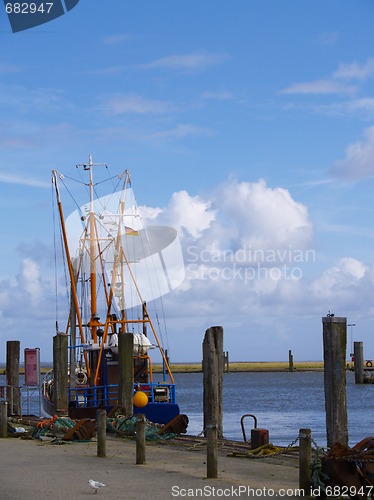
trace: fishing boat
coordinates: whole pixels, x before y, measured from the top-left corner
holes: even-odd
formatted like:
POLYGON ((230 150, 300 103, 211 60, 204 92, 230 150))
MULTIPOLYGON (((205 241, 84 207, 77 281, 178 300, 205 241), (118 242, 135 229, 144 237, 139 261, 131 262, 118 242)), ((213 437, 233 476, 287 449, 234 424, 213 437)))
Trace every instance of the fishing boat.
MULTIPOLYGON (((132 381, 130 406, 134 413, 143 413, 150 422, 165 424, 176 419, 180 413, 176 398, 175 384, 168 360, 167 352, 160 339, 161 322, 156 308, 154 321, 148 305, 148 299, 153 305, 169 289, 152 276, 152 266, 157 269, 155 274, 165 280, 166 267, 161 248, 177 243, 174 229, 161 226, 146 228, 142 222, 131 184, 130 174, 128 169, 116 176, 109 175, 107 164, 93 164, 91 155, 88 163, 76 165, 80 176, 73 188, 68 188, 66 180, 73 180, 57 171, 52 172, 53 191, 56 199, 57 217, 63 257, 68 276, 66 280, 68 298, 66 323, 62 332, 56 319, 56 334, 68 337, 67 398, 68 415, 73 419, 94 418, 99 408, 105 408, 108 413, 123 403, 128 406, 129 402, 122 399, 122 381, 130 372, 132 381), (66 219, 62 200, 62 184, 74 202, 75 209, 66 219), (76 186, 84 188, 87 198, 84 204, 75 199, 76 186), (161 371, 154 373, 152 362, 153 354, 157 354, 161 371), (124 353, 125 337, 130 335, 131 355, 124 353), (109 182, 110 191, 101 188, 109 182), (141 289, 146 288, 147 301, 141 289)), ((56 396, 57 373, 51 370, 44 377, 42 404, 44 414, 53 416, 58 412, 56 396)))

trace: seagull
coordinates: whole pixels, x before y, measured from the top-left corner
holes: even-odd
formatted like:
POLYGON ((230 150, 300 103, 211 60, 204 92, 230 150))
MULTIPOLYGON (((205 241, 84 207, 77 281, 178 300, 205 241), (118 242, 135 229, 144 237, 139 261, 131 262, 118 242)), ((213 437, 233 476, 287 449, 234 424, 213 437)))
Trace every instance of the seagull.
POLYGON ((95 495, 99 489, 106 486, 102 483, 101 482, 95 481, 91 479, 88 482, 91 488, 95 489, 95 495))

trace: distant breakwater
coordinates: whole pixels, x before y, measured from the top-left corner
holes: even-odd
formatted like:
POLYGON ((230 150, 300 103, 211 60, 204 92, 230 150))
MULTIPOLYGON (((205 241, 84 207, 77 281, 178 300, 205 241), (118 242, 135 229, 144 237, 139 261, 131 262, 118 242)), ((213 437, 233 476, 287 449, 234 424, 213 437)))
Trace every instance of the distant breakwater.
MULTIPOLYGON (((289 363, 285 361, 283 362, 262 361, 260 362, 229 362, 229 372, 284 372, 289 371, 289 363)), ((189 363, 171 363, 171 371, 175 373, 196 373, 202 371, 202 364, 197 362, 193 362, 189 363)), ((323 371, 324 367, 323 361, 302 361, 300 362, 294 362, 293 367, 294 371, 298 372, 305 371, 323 371)), ((162 365, 157 363, 153 365, 153 370, 156 374, 162 372, 162 365)), ((44 374, 52 368, 52 362, 51 365, 46 365, 41 367, 41 373, 44 374)), ((5 374, 5 365, 0 365, 0 374, 5 374)), ((24 374, 24 369, 21 365, 20 370, 20 374, 24 374)), ((348 364, 347 368, 350 368, 349 363, 348 364)))
MULTIPOLYGON (((289 371, 289 362, 278 362, 265 361, 261 362, 229 362, 229 372, 284 372, 289 371)), ((171 363, 172 372, 177 373, 202 372, 202 363, 171 363)), ((306 361, 304 362, 294 362, 293 367, 294 371, 323 371, 324 367, 323 361, 306 361)), ((161 365, 156 364, 154 367, 154 371, 161 369, 161 365)))

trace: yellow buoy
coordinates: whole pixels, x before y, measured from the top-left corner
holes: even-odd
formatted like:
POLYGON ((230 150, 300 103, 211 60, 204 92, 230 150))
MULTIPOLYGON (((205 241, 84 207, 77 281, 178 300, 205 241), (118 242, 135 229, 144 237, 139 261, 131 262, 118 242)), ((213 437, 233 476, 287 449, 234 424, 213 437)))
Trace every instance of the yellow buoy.
POLYGON ((133 400, 134 407, 141 408, 147 405, 148 401, 148 397, 145 393, 141 391, 137 391, 134 395, 133 400))

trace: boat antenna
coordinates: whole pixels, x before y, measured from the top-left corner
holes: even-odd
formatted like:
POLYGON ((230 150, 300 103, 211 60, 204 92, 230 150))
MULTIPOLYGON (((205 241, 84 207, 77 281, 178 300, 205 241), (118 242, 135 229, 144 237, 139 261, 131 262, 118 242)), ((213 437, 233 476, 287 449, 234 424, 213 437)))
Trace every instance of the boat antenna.
MULTIPOLYGON (((76 167, 83 167, 84 170, 89 171, 87 170, 92 171, 92 167, 95 166, 103 166, 107 167, 107 164, 103 163, 93 163, 92 160, 92 155, 89 155, 89 159, 88 163, 82 163, 76 164, 76 167)), ((90 179, 91 181, 91 176, 90 179)))

